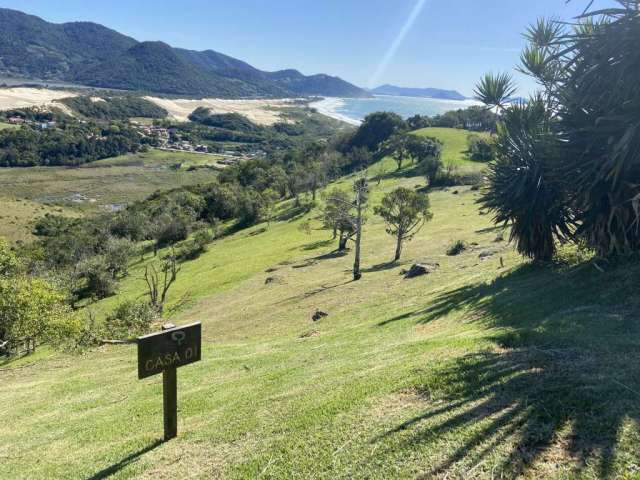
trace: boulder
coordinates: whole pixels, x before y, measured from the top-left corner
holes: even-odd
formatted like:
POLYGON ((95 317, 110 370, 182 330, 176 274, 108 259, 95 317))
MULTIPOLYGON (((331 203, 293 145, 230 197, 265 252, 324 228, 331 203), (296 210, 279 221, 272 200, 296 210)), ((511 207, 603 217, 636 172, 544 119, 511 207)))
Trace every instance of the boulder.
POLYGON ((484 250, 480 252, 479 257, 481 260, 485 260, 492 256, 496 254, 497 252, 493 250, 484 250))
POLYGON ((409 270, 404 270, 400 273, 404 275, 404 277, 408 279, 413 278, 431 273, 436 270, 439 266, 439 264, 433 264, 417 263, 413 264, 409 270))
POLYGON ((318 310, 313 314, 312 319, 315 323, 323 318, 328 316, 328 313, 324 312, 320 310, 318 310))

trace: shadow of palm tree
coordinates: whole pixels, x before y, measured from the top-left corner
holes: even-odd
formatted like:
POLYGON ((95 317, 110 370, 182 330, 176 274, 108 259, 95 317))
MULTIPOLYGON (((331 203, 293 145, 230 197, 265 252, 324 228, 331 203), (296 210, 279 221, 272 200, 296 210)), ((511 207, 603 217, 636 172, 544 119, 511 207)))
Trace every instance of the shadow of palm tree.
POLYGON ((491 338, 497 348, 469 354, 424 371, 414 388, 422 397, 440 401, 423 412, 386 432, 382 437, 400 436, 405 447, 437 442, 440 436, 457 432, 463 440, 441 462, 424 474, 424 479, 441 476, 461 466, 478 465, 499 446, 506 449, 497 470, 508 478, 514 478, 524 474, 553 449, 561 449, 562 458, 569 459, 577 475, 586 468, 596 478, 611 478, 623 472, 631 472, 640 461, 640 451, 621 444, 621 438, 640 437, 640 330, 637 302, 629 301, 635 290, 633 279, 640 271, 638 264, 601 275, 587 266, 552 270, 524 266, 489 283, 466 286, 443 294, 426 308, 395 317, 379 324, 409 320, 420 323, 429 322, 455 312, 468 314, 473 322, 481 322, 498 332, 491 338))

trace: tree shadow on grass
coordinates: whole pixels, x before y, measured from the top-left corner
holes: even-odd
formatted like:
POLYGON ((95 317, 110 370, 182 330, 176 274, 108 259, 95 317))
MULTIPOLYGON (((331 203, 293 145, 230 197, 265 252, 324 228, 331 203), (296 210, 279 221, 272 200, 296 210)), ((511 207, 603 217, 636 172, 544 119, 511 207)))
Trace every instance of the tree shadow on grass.
POLYGON ((422 371, 414 387, 430 405, 425 411, 389 430, 381 438, 395 439, 408 449, 420 444, 432 444, 436 448, 441 437, 453 438, 454 447, 435 467, 424 473, 424 478, 432 478, 478 466, 498 449, 503 452, 494 471, 513 479, 540 465, 550 454, 563 468, 573 468, 575 475, 586 469, 598 478, 611 478, 633 470, 640 461, 640 451, 628 444, 640 434, 640 327, 637 304, 629 302, 640 267, 634 265, 603 275, 583 266, 556 270, 525 266, 486 284, 470 285, 442 294, 427 308, 396 317, 381 324, 411 319, 420 323, 429 322, 455 312, 469 314, 470 321, 483 323, 497 332, 492 338, 496 348, 469 354, 422 371), (626 437, 626 444, 620 448, 621 437, 626 437))
POLYGON ((275 219, 277 221, 287 221, 291 222, 303 216, 309 212, 314 208, 314 204, 303 204, 299 206, 294 206, 287 209, 278 215, 275 219))
POLYGON ((421 176, 416 164, 409 164, 408 168, 406 165, 400 170, 395 169, 391 172, 387 172, 383 174, 375 176, 372 180, 372 182, 378 181, 378 179, 384 180, 409 178, 421 176))
POLYGON ((276 303, 277 304, 285 304, 291 302, 298 302, 302 300, 307 299, 333 289, 348 285, 349 284, 355 281, 352 279, 344 282, 331 285, 322 285, 319 287, 301 294, 290 297, 276 303))
POLYGON ((313 242, 310 243, 303 246, 302 245, 302 250, 306 251, 310 251, 315 250, 319 248, 326 247, 330 245, 335 241, 331 239, 327 239, 329 240, 321 240, 313 242))
POLYGON ((385 262, 362 269, 362 273, 372 273, 390 270, 401 266, 401 263, 394 261, 389 262, 385 262))
POLYGON ((89 478, 88 480, 102 480, 110 477, 129 465, 135 462, 143 455, 153 450, 162 444, 163 440, 156 440, 147 446, 137 451, 132 453, 120 461, 98 472, 89 478))

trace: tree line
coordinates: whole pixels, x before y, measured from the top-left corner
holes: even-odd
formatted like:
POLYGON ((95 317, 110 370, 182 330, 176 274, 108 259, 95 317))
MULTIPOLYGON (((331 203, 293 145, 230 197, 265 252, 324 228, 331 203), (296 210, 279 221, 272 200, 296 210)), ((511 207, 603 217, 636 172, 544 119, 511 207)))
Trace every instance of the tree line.
POLYGON ((17 129, 0 130, 0 167, 59 166, 76 166, 102 159, 139 151, 149 146, 154 146, 158 140, 152 137, 144 137, 126 122, 114 122, 107 124, 83 123, 67 117, 64 121, 58 123, 54 126, 42 128, 38 125, 30 125, 17 129))

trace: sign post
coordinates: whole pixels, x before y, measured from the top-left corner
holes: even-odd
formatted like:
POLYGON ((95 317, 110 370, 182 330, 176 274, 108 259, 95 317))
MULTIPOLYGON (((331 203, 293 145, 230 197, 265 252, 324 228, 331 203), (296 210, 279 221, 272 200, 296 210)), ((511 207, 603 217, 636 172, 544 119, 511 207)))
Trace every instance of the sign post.
POLYGON ((163 379, 164 441, 177 437, 177 368, 201 360, 201 323, 195 323, 182 327, 177 327, 171 324, 164 326, 162 332, 142 336, 137 338, 138 350, 138 377, 141 379, 162 373, 163 379))

